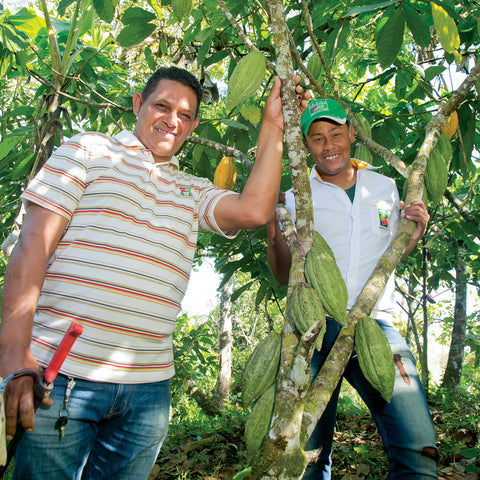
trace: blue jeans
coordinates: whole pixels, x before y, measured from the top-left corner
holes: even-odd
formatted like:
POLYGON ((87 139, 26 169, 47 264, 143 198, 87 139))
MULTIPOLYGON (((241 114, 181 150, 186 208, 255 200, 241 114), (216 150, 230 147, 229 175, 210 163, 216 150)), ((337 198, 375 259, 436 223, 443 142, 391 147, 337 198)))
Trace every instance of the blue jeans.
MULTIPOLYGON (((394 355, 396 376, 394 390, 390 404, 386 402, 377 390, 370 385, 362 373, 356 355, 352 355, 343 375, 358 392, 370 411, 375 421, 389 460, 388 480, 416 480, 437 479, 437 453, 435 439, 435 433, 422 385, 417 374, 415 360, 403 338, 389 321, 377 320, 388 339, 394 355)), ((327 480, 331 478, 331 453, 337 406, 341 383, 340 382, 306 446, 306 451, 322 447, 322 451, 316 463, 309 464, 303 479, 327 480)), ((315 351, 311 366, 312 380, 317 375, 342 327, 336 321, 327 318, 327 329, 320 352, 315 351)))
POLYGON ((60 412, 67 413, 64 408, 67 378, 59 374, 55 381, 52 393, 53 406, 49 408, 42 406, 36 411, 34 432, 25 433, 16 450, 14 480, 102 480, 135 480, 146 479, 150 474, 168 430, 170 397, 170 381, 141 384, 118 384, 94 382, 76 379, 68 401, 69 415, 62 438, 57 424, 60 412))

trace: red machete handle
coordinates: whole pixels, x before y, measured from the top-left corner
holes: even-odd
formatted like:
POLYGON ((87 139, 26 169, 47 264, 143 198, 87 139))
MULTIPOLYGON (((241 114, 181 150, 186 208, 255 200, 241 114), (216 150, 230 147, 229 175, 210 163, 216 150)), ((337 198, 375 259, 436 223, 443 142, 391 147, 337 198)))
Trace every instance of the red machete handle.
POLYGON ((75 322, 72 322, 56 350, 44 373, 44 378, 46 383, 52 383, 56 377, 66 357, 70 351, 73 344, 78 337, 83 331, 83 326, 75 322))

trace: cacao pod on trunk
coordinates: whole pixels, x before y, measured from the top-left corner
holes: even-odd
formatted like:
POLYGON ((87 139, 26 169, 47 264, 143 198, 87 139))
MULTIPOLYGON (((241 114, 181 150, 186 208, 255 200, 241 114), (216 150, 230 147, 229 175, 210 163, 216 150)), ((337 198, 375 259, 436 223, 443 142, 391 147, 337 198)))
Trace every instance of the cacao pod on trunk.
POLYGON ((241 384, 242 396, 242 401, 245 406, 249 406, 267 390, 275 381, 277 376, 280 359, 282 338, 279 333, 272 331, 260 341, 246 362, 242 374, 241 384))
POLYGON ((395 368, 392 350, 387 338, 378 323, 370 317, 366 316, 360 319, 355 328, 355 344, 356 352, 361 370, 365 377, 372 386, 381 393, 382 397, 388 402, 390 402, 394 387, 395 379, 395 368))
POLYGON ((249 463, 251 462, 260 448, 269 430, 273 413, 273 410, 275 402, 276 384, 272 384, 262 395, 254 405, 245 424, 245 441, 247 452, 247 459, 249 463))
POLYGON ((311 327, 313 323, 319 320, 323 321, 322 329, 318 335, 315 344, 315 348, 320 350, 322 345, 323 339, 326 329, 325 313, 320 299, 315 289, 306 283, 298 283, 292 287, 292 291, 288 301, 288 307, 295 326, 302 336, 311 327))
POLYGON ((328 315, 332 316, 336 321, 342 325, 346 324, 348 294, 346 286, 340 271, 336 263, 334 254, 322 236, 315 232, 313 246, 307 254, 305 262, 305 275, 308 282, 316 291, 320 298, 323 306, 328 315))

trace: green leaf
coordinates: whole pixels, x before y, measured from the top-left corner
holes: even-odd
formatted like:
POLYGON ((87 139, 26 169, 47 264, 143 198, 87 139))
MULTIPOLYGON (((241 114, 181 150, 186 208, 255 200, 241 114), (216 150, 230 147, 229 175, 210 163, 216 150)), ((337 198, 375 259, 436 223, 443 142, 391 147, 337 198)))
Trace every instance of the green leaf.
POLYGON ((206 67, 219 62, 228 56, 228 52, 226 50, 222 50, 214 53, 204 60, 204 61, 202 65, 203 68, 207 68, 206 67))
POLYGON ((384 69, 388 68, 394 61, 399 53, 403 43, 403 36, 405 25, 405 20, 403 10, 400 8, 396 8, 391 16, 384 19, 389 10, 386 11, 378 23, 375 35, 375 39, 379 62, 381 67, 384 69))
POLYGON ((442 7, 431 1, 432 12, 435 28, 441 43, 446 52, 453 54, 456 52, 460 45, 460 39, 457 27, 454 21, 442 7))
POLYGON ((37 15, 33 10, 29 9, 23 8, 16 14, 8 17, 9 21, 19 30, 24 32, 31 38, 35 38, 40 30, 40 29, 45 27, 45 22, 43 18, 37 15))
POLYGON ((180 22, 186 17, 190 14, 192 7, 192 0, 172 0, 172 8, 175 15, 178 21, 180 22))
POLYGON ((156 18, 156 15, 153 13, 145 10, 139 7, 131 7, 125 11, 121 18, 121 22, 125 25, 129 25, 141 23, 144 24, 150 22, 156 18))
POLYGON ((460 453, 464 458, 468 459, 472 459, 477 457, 480 456, 480 448, 468 448, 460 451, 460 453))
POLYGON ((447 67, 441 66, 431 66, 433 67, 428 67, 425 71, 425 82, 429 82, 437 76, 444 72, 446 68, 447 67))
POLYGON ((25 176, 32 166, 32 162, 36 155, 36 153, 30 153, 32 154, 26 156, 20 163, 16 165, 12 174, 12 179, 15 180, 17 179, 25 176))
POLYGON ((10 25, 2 23, 0 24, 1 32, 1 37, 4 47, 13 52, 17 52, 28 48, 28 36, 23 32, 10 25))
POLYGON ((225 119, 221 122, 230 127, 237 128, 244 130, 248 130, 248 126, 245 125, 239 122, 238 122, 231 120, 225 119))
POLYGON ((74 0, 60 0, 57 8, 59 15, 63 16, 65 14, 65 10, 72 4, 76 1, 74 0))
POLYGON ((11 150, 18 145, 18 143, 23 139, 20 137, 8 137, 0 143, 0 160, 1 160, 8 155, 11 150))
POLYGON ((155 64, 155 59, 151 49, 148 47, 147 46, 144 50, 144 56, 148 66, 151 70, 155 70, 156 65, 155 64))
POLYGON ((388 0, 390 1, 386 1, 364 6, 358 7, 353 8, 343 15, 343 17, 347 17, 357 15, 362 13, 366 13, 378 10, 392 5, 393 4, 397 3, 396 0, 388 0))
POLYGON ((422 18, 419 12, 418 12, 407 3, 402 3, 402 4, 405 15, 405 18, 407 26, 410 30, 415 40, 419 45, 423 47, 427 47, 430 45, 431 39, 429 26, 427 24, 422 18))
POLYGON ((155 24, 147 23, 134 23, 136 24, 131 24, 122 29, 116 39, 116 40, 120 46, 127 48, 140 43, 152 33, 156 28, 155 24))
POLYGON ((108 23, 111 23, 114 17, 114 6, 111 0, 93 0, 92 4, 96 12, 101 19, 108 23))

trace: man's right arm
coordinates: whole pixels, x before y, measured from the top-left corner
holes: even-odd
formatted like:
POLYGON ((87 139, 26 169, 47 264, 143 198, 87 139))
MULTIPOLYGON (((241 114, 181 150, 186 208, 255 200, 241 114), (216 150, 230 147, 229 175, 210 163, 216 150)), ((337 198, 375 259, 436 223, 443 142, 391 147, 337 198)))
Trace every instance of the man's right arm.
POLYGON ((276 214, 273 219, 267 224, 267 235, 268 239, 267 258, 270 268, 275 279, 280 285, 288 285, 289 274, 291 263, 291 253, 287 244, 282 234, 276 214))
MULTIPOLYGON (((2 316, 0 328, 0 374, 3 378, 23 368, 39 368, 31 352, 30 347, 34 314, 44 280, 49 259, 55 250, 62 236, 68 220, 62 216, 38 205, 29 203, 19 240, 11 254, 6 273, 2 299, 2 316)), ((19 414, 25 429, 32 429, 34 425, 32 379, 28 377, 21 377, 8 383, 6 391, 6 406, 7 436, 13 435, 16 428, 17 417, 19 414)))

